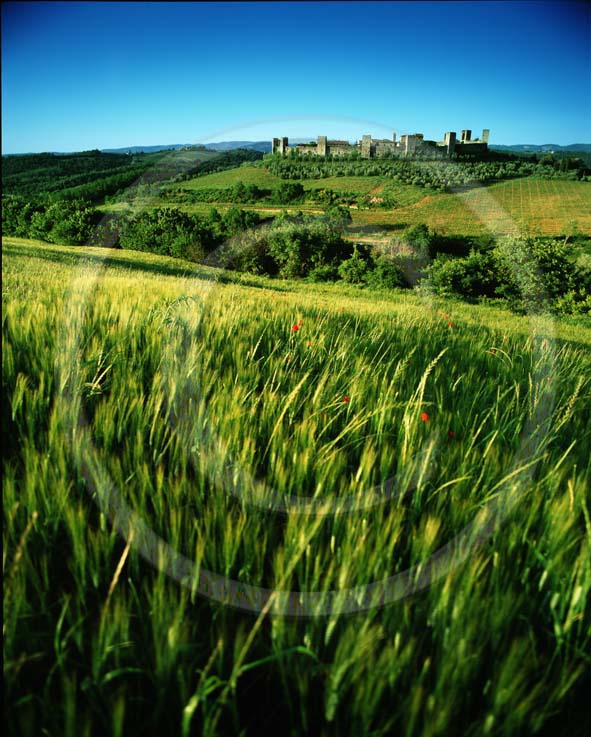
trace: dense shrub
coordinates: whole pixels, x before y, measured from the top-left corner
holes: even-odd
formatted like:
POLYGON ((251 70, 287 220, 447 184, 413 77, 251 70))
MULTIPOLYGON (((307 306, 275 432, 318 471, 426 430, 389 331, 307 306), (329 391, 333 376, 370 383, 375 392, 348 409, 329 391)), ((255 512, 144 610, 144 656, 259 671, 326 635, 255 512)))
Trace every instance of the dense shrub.
POLYGON ((240 232, 256 226, 260 221, 260 216, 255 212, 247 211, 236 207, 232 207, 224 213, 221 219, 223 233, 226 237, 230 237, 240 232))
POLYGON ((245 184, 241 181, 234 184, 229 193, 229 201, 236 203, 255 203, 262 199, 270 194, 270 190, 262 189, 253 184, 245 184))
POLYGON ((325 211, 325 218, 333 228, 343 230, 352 220, 351 214, 349 208, 342 205, 333 204, 325 211))
POLYGON ((556 313, 564 315, 576 315, 591 314, 591 292, 579 288, 578 290, 571 290, 557 298, 553 302, 553 308, 556 313))
POLYGON ((368 261, 359 251, 356 245, 352 256, 341 263, 338 268, 338 274, 345 282, 353 284, 365 284, 369 275, 370 269, 370 265, 368 261))
POLYGON ((468 298, 483 297, 505 297, 513 309, 521 312, 551 310, 562 313, 571 314, 588 311, 591 298, 591 268, 587 268, 583 260, 578 264, 572 260, 568 244, 560 239, 512 237, 500 240, 493 248, 480 251, 471 250, 467 257, 453 258, 440 255, 433 261, 428 270, 430 284, 441 294, 454 294, 468 298))
POLYGON ((267 275, 272 276, 278 274, 278 267, 270 252, 268 233, 267 229, 245 231, 235 236, 224 250, 222 260, 219 265, 232 270, 260 275, 267 275))
MULTIPOLYGON (((278 217, 271 223, 255 230, 249 227, 248 219, 241 224, 245 227, 227 243, 220 251, 219 265, 232 269, 258 274, 277 275, 286 278, 302 278, 310 276, 314 281, 324 281, 339 278, 336 270, 339 262, 352 254, 352 246, 342 240, 340 231, 330 219, 321 216, 283 215, 278 217)), ((227 219, 227 213, 222 220, 227 219)))
POLYGON ((173 208, 162 208, 142 213, 129 219, 122 227, 120 235, 120 247, 152 252, 187 259, 193 261, 199 261, 208 253, 233 236, 257 225, 261 218, 255 213, 236 208, 230 208, 222 217, 215 209, 211 210, 205 218, 188 214, 173 208))
POLYGON ((349 247, 342 241, 340 233, 331 226, 330 222, 324 221, 318 218, 307 218, 300 222, 280 222, 269 230, 269 250, 279 268, 280 274, 285 277, 290 278, 307 276, 310 271, 320 265, 331 264, 343 257, 349 247))
POLYGON ((323 282, 337 281, 339 278, 338 266, 334 265, 329 265, 325 264, 314 267, 309 273, 308 278, 309 281, 314 283, 323 282))
POLYGON ((576 288, 576 266, 570 257, 569 248, 565 242, 555 239, 533 238, 505 238, 496 245, 494 252, 499 268, 499 279, 500 283, 497 293, 507 298, 513 306, 521 310, 533 310, 542 309, 557 298, 576 288))
POLYGON ((439 254, 446 254, 456 256, 467 256, 471 250, 485 250, 494 246, 494 239, 490 236, 473 236, 469 237, 459 236, 444 236, 437 233, 433 233, 428 246, 429 257, 433 259, 439 254))
POLYGON ((2 234, 40 239, 55 243, 62 243, 68 245, 80 245, 89 241, 102 216, 89 202, 80 200, 60 201, 49 204, 31 203, 17 197, 3 197, 2 206, 2 234))
POLYGON ((299 182, 282 182, 276 190, 273 195, 274 200, 279 204, 289 204, 295 202, 301 201, 304 195, 304 190, 303 185, 299 182))
POLYGON ((366 277, 368 285, 373 288, 390 289, 408 286, 403 272, 399 265, 391 259, 385 256, 380 256, 375 260, 373 269, 367 273, 366 277))
POLYGON ((408 229, 404 234, 404 240, 411 245, 415 253, 428 255, 432 240, 433 240, 433 234, 425 224, 419 223, 408 229))
POLYGON ((129 220, 123 228, 120 234, 120 243, 123 248, 145 251, 199 261, 212 244, 212 234, 202 221, 195 217, 171 208, 163 208, 142 213, 129 220))
POLYGON ((2 196, 2 234, 20 237, 32 237, 31 228, 31 221, 35 212, 44 210, 43 206, 32 203, 27 201, 22 198, 13 196, 2 196))
POLYGON ((467 257, 454 258, 438 256, 428 268, 428 273, 431 285, 439 292, 443 294, 454 294, 470 298, 485 296, 490 297, 498 296, 500 281, 499 267, 496 259, 492 252, 479 252, 472 250, 467 257))

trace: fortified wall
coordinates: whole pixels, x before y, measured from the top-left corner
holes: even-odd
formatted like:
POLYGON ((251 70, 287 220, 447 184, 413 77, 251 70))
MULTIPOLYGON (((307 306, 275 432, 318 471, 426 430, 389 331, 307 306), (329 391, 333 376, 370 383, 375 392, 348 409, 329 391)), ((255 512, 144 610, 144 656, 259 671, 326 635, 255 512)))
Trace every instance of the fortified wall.
POLYGON ((288 137, 272 138, 272 152, 284 155, 297 151, 302 155, 315 156, 337 156, 358 151, 362 158, 373 158, 397 156, 405 157, 416 155, 446 158, 456 153, 477 155, 485 153, 488 149, 489 129, 484 129, 481 138, 471 139, 471 129, 462 130, 459 141, 455 131, 446 132, 442 141, 425 140, 423 134, 419 133, 401 135, 399 141, 395 132, 391 139, 374 139, 369 135, 363 135, 362 139, 353 145, 347 141, 329 139, 325 136, 318 136, 317 141, 289 146, 288 137))

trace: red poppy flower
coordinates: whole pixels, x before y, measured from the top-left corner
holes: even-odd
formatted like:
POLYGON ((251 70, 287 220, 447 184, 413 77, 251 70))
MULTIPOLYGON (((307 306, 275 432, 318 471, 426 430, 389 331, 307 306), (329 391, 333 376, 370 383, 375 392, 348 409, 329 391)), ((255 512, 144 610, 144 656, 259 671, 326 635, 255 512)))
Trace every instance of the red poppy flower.
POLYGON ((454 437, 455 436, 455 432, 454 431, 450 429, 448 432, 448 436, 450 439, 454 437))
POLYGON ((343 398, 343 402, 348 403, 350 401, 350 397, 348 396, 344 396, 343 398))
POLYGON ((292 331, 295 332, 297 332, 299 330, 300 326, 298 324, 294 324, 292 327, 292 331))
POLYGON ((429 418, 429 415, 425 412, 424 411, 421 415, 421 420, 424 422, 428 422, 429 418))
POLYGON ((453 326, 454 323, 452 321, 448 321, 448 326, 451 326, 449 327, 453 326))
POLYGON ((310 347, 312 346, 312 342, 310 341, 308 341, 307 346, 310 347))

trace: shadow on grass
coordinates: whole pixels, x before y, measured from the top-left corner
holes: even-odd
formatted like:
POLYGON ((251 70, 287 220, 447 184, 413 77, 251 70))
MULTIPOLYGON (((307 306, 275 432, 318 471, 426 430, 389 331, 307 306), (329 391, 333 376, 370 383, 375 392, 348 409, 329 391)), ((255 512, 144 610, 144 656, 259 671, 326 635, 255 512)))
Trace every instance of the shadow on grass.
POLYGON ((347 230, 349 233, 362 234, 367 234, 369 235, 382 233, 383 231, 389 232, 403 230, 407 229, 408 225, 404 223, 380 223, 378 224, 366 223, 364 224, 352 225, 348 226, 347 230))
MULTIPOLYGON (((45 260, 53 263, 75 267, 83 263, 94 263, 98 267, 113 267, 139 273, 182 278, 194 278, 200 280, 245 286, 263 290, 290 292, 296 291, 289 286, 280 282, 267 285, 250 278, 243 273, 235 272, 235 276, 219 267, 211 266, 204 267, 188 262, 186 267, 179 265, 154 263, 128 258, 123 255, 131 252, 120 249, 112 249, 112 254, 102 255, 89 253, 85 250, 81 253, 78 249, 86 249, 86 246, 71 246, 72 252, 63 252, 67 246, 53 247, 49 244, 44 244, 42 248, 18 244, 3 243, 3 255, 20 256, 45 260)), ((136 250, 134 253, 143 254, 147 257, 157 255, 136 250)), ((162 258, 170 259, 172 257, 164 256, 162 258)))
MULTIPOLYGON (((4 242, 2 250, 4 255, 20 256, 48 261, 59 265, 78 266, 83 262, 92 262, 99 267, 126 269, 131 273, 168 276, 231 284, 273 292, 296 294, 311 287, 310 283, 305 280, 296 285, 266 277, 267 283, 262 283, 255 277, 239 272, 230 273, 218 267, 195 264, 188 262, 186 267, 169 263, 151 263, 126 257, 128 251, 113 248, 111 253, 105 255, 88 253, 85 246, 53 246, 49 244, 38 245, 16 244, 4 242), (63 248, 70 248, 72 251, 64 252, 63 248)), ((555 337, 554 342, 558 348, 568 345, 588 350, 591 342, 555 337)), ((471 303, 475 306, 496 308, 506 306, 502 300, 487 300, 484 305, 480 299, 462 301, 464 304, 471 303)), ((341 296, 371 297, 372 292, 360 289, 351 293, 343 289, 341 296)), ((578 327, 588 330, 585 317, 571 321, 578 327)), ((333 284, 320 283, 313 286, 318 288, 328 287, 332 290, 333 284)), ((528 334, 529 325, 527 329, 514 331, 523 334, 528 334)), ((138 251, 137 254, 142 254, 147 257, 155 255, 138 251)), ((394 302, 398 291, 390 296, 394 302)), ((488 329, 481 324, 478 329, 488 329)), ((404 289, 408 293, 413 289, 404 289)))

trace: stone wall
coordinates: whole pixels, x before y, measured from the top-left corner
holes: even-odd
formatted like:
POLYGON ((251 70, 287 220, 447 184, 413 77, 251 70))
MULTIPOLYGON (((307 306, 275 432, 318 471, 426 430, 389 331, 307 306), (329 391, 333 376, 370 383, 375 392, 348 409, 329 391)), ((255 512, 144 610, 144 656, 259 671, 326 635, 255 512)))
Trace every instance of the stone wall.
POLYGON ((357 146, 349 144, 328 144, 328 154, 334 156, 338 156, 351 153, 356 150, 357 150, 357 146))
POLYGON ((393 134, 393 139, 372 139, 371 135, 364 135, 359 143, 353 144, 343 141, 329 141, 326 136, 318 136, 316 145, 299 144, 289 149, 287 137, 272 139, 272 151, 284 154, 296 150, 302 155, 323 157, 328 155, 339 156, 352 153, 359 150, 362 158, 393 156, 432 156, 436 157, 445 156, 450 156, 455 153, 479 155, 488 151, 489 129, 484 129, 482 133, 482 139, 471 140, 471 130, 465 128, 462 132, 462 140, 458 141, 455 132, 445 132, 443 141, 439 142, 424 140, 424 135, 419 133, 402 135, 399 142, 396 142, 396 133, 393 134))

